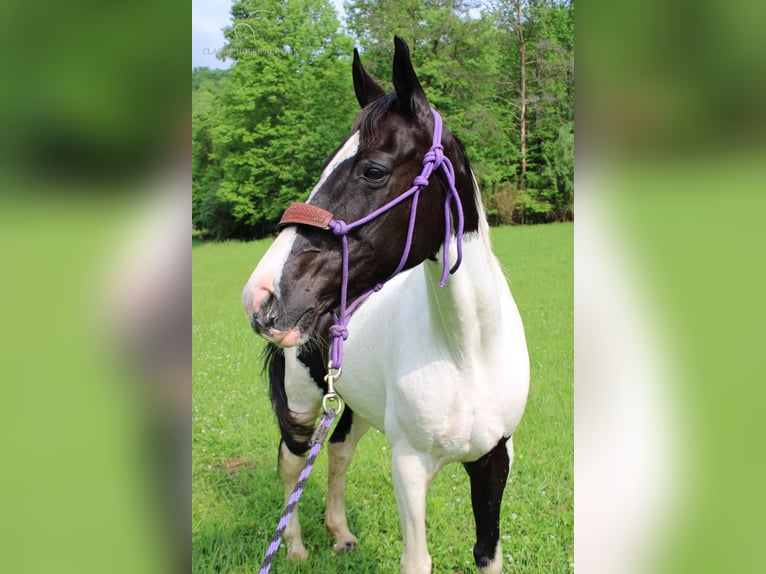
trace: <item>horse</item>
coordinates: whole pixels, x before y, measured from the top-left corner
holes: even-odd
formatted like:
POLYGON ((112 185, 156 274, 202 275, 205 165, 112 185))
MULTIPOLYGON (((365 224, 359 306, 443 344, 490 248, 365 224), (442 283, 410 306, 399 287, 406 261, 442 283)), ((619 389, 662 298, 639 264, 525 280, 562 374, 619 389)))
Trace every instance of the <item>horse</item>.
MULTIPOLYGON (((501 500, 513 457, 513 434, 522 417, 529 387, 529 362, 522 320, 500 265, 491 248, 488 225, 477 184, 461 142, 442 126, 441 117, 431 107, 413 68, 407 43, 394 37, 393 93, 387 94, 364 68, 355 49, 352 68, 354 90, 360 109, 349 136, 327 160, 306 203, 290 205, 282 219, 282 229, 243 288, 242 302, 252 329, 268 341, 265 368, 269 373, 271 398, 280 429, 279 464, 287 501, 300 473, 327 385, 328 352, 339 362, 337 346, 344 345, 341 377, 336 364, 328 366, 346 406, 329 440, 326 528, 335 539, 335 554, 355 549, 358 542, 348 527, 345 511, 345 477, 357 444, 370 425, 384 432, 390 444, 394 490, 402 528, 403 546, 399 569, 402 574, 431 573, 433 563, 426 544, 426 494, 430 480, 448 463, 461 462, 469 476, 476 535, 473 556, 480 573, 501 573, 503 564, 499 530, 501 500)), ((297 508, 283 534, 289 558, 306 560, 297 508)))

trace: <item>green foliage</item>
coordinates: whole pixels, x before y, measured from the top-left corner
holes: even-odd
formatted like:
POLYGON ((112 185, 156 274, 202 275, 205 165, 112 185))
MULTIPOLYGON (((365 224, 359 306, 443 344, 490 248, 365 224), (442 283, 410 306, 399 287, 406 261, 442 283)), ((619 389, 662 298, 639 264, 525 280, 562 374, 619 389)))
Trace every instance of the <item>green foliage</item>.
POLYGON ((573 155, 573 143, 567 152, 569 140, 559 133, 563 126, 572 133, 574 120, 574 7, 571 1, 517 0, 496 0, 491 5, 498 25, 505 33, 501 36, 503 80, 498 85, 497 98, 504 103, 503 110, 514 115, 508 127, 517 147, 520 139, 516 132, 520 123, 521 91, 520 81, 521 71, 520 36, 524 40, 526 52, 526 152, 527 172, 523 178, 520 173, 513 179, 521 191, 516 195, 512 219, 501 218, 500 222, 534 223, 570 220, 573 216, 572 200, 573 167, 556 163, 573 155), (569 184, 561 180, 569 176, 569 184))
POLYGON ((530 1, 528 26, 531 47, 530 84, 530 103, 531 145, 529 151, 529 160, 535 167, 535 185, 539 191, 533 195, 537 203, 545 205, 546 209, 542 211, 531 209, 528 214, 533 222, 571 219, 573 214, 574 142, 574 62, 573 7, 569 2, 553 3, 530 1))
POLYGON ((192 221, 195 228, 205 228, 214 229, 215 224, 226 221, 226 213, 215 213, 219 209, 213 191, 222 177, 218 163, 214 158, 214 148, 212 136, 212 130, 216 120, 216 102, 222 91, 226 80, 226 70, 211 70, 205 67, 192 70, 192 221))
POLYGON ((572 219, 574 92, 573 61, 573 6, 571 2, 532 0, 497 0, 485 5, 470 1, 348 0, 346 5, 348 33, 341 32, 329 0, 271 0, 255 3, 245 0, 232 5, 232 22, 225 32, 228 43, 223 53, 236 61, 228 72, 193 70, 193 215, 195 227, 216 238, 247 238, 270 234, 287 203, 304 198, 319 176, 321 163, 346 137, 357 109, 350 74, 350 58, 354 41, 362 51, 365 67, 389 90, 393 37, 397 33, 409 43, 414 66, 432 105, 441 112, 450 130, 464 143, 494 224, 559 221, 572 219), (527 52, 526 174, 521 174, 519 26, 523 31, 527 52))
POLYGON ((216 104, 214 118, 199 135, 202 141, 195 151, 207 150, 208 165, 198 161, 198 186, 195 193, 196 225, 217 238, 250 237, 269 234, 285 205, 305 197, 313 184, 323 161, 348 133, 356 108, 349 77, 352 44, 350 39, 338 33, 339 23, 328 1, 291 0, 286 2, 259 3, 257 9, 248 2, 237 2, 232 6, 233 23, 225 32, 228 42, 226 54, 235 59, 216 104))
POLYGON ((556 220, 568 220, 573 218, 574 181, 574 133, 572 124, 564 124, 558 130, 556 139, 548 146, 549 151, 545 158, 546 164, 542 173, 549 183, 547 195, 552 207, 552 211, 556 220))

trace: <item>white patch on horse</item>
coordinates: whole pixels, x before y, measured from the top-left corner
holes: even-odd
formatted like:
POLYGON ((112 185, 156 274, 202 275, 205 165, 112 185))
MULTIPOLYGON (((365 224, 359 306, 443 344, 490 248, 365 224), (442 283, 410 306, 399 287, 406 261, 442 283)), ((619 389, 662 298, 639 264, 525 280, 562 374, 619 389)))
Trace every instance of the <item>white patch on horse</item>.
POLYGON ((256 267, 245 286, 242 296, 242 303, 249 317, 258 310, 260 306, 271 294, 279 296, 279 281, 284 264, 290 254, 296 235, 296 230, 293 226, 285 229, 279 234, 256 267))
POLYGON ((478 567, 478 571, 482 574, 502 574, 503 560, 501 543, 499 541, 496 547, 495 554, 489 564, 485 567, 478 567))
POLYGON ((285 388, 288 399, 288 406, 293 415, 304 420, 300 422, 309 423, 314 421, 317 412, 316 405, 321 399, 324 394, 314 380, 307 366, 298 360, 298 351, 297 347, 284 348, 285 360, 285 376, 284 380, 285 388))
POLYGON ((311 203, 311 201, 322 186, 334 171, 340 163, 352 157, 357 153, 359 146, 359 132, 357 131, 350 136, 328 164, 322 173, 318 182, 314 187, 308 198, 307 203, 311 203))

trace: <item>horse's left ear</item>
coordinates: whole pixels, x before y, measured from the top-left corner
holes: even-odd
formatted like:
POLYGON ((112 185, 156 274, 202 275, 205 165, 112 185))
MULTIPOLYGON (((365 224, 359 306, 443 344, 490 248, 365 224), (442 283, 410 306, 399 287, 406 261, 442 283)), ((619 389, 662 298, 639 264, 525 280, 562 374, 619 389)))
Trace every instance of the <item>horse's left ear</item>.
POLYGON ((357 49, 355 48, 353 57, 352 72, 354 87, 356 96, 361 108, 367 107, 366 105, 380 97, 386 94, 379 85, 367 72, 362 65, 357 49))
POLYGON ((398 36, 394 36, 395 50, 393 65, 393 82, 399 103, 400 111, 404 114, 412 116, 420 120, 426 120, 431 117, 430 106, 413 68, 410 57, 409 49, 405 41, 398 36))

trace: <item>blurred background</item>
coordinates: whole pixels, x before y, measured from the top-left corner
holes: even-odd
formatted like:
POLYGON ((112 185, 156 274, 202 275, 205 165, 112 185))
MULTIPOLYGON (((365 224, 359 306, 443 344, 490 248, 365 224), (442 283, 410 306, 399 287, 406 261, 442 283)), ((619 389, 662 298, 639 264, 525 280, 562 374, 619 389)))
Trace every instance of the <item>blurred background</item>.
POLYGON ((760 572, 759 530, 764 509, 761 406, 765 397, 759 365, 764 283, 763 259, 766 158, 766 44, 759 38, 765 10, 751 2, 595 2, 578 3, 576 27, 579 42, 576 159, 576 407, 575 502, 576 564, 584 572, 760 572))
MULTIPOLYGON (((3 467, 0 479, 0 565, 8 572, 189 572, 190 250, 192 226, 192 151, 188 88, 189 6, 145 2, 100 4, 88 0, 74 4, 5 2, 0 9, 0 49, 5 79, 0 95, 0 314, 2 318, 0 421, 3 467)), ((581 572, 760 572, 764 425, 761 356, 764 280, 766 42, 761 39, 764 8, 751 2, 591 2, 574 3, 578 56, 575 157, 576 256, 575 569, 581 572)))
POLYGON ((9 572, 149 572, 188 571, 189 546, 190 278, 190 141, 188 85, 189 5, 149 2, 41 2, 31 5, 11 0, 0 7, 0 59, 5 78, 0 94, 0 374, 0 442, 3 454, 0 481, 0 569, 9 572))

